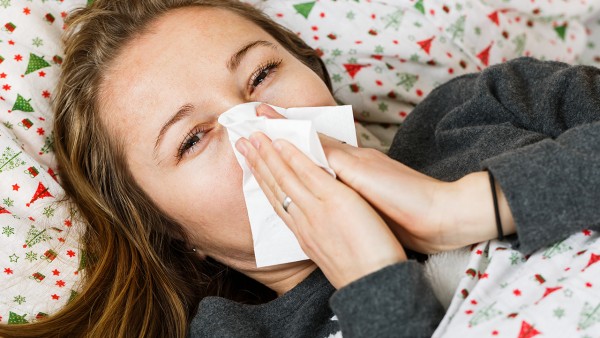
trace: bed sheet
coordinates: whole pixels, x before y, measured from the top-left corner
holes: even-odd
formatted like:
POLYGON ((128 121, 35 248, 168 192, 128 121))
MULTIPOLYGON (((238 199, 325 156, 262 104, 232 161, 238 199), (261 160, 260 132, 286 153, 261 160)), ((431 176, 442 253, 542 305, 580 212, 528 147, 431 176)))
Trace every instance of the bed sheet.
POLYGON ((472 248, 470 260, 445 317, 433 337, 533 337, 538 335, 556 337, 597 337, 600 330, 600 263, 600 234, 589 230, 583 231, 528 256, 510 248, 508 244, 495 240, 479 244, 472 248))

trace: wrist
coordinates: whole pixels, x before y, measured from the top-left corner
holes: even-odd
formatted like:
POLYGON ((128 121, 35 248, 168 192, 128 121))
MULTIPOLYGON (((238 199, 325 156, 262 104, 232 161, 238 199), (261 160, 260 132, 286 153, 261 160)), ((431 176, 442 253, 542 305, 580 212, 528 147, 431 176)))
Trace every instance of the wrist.
MULTIPOLYGON (((462 246, 497 238, 498 236, 498 231, 495 213, 493 195, 488 173, 486 172, 476 172, 465 176, 457 181, 452 183, 450 202, 448 206, 451 210, 446 211, 453 213, 454 217, 450 219, 455 223, 450 227, 455 230, 462 246)), ((497 202, 502 230, 504 235, 509 235, 515 232, 514 223, 507 200, 498 182, 495 182, 497 202)))

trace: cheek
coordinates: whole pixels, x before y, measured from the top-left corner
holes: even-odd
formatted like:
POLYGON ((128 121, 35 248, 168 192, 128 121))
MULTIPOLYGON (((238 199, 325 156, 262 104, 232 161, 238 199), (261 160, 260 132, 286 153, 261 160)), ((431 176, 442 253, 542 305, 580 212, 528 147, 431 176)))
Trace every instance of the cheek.
POLYGON ((177 167, 172 167, 157 171, 139 169, 135 172, 136 179, 145 191, 164 212, 184 227, 193 242, 204 247, 212 247, 232 250, 239 249, 246 249, 247 243, 252 243, 243 194, 242 187, 242 172, 236 160, 228 141, 223 143, 220 139, 210 151, 188 161, 177 167))
POLYGON ((282 70, 280 74, 277 74, 273 82, 266 87, 259 100, 260 101, 286 108, 296 107, 327 106, 337 105, 335 101, 324 82, 319 78, 317 74, 303 65, 286 70, 282 70))

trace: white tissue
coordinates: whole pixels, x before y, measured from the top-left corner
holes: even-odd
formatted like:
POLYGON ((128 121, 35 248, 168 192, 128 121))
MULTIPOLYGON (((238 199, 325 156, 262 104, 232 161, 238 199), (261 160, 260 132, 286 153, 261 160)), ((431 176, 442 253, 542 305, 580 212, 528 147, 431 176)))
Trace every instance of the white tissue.
POLYGON ((293 234, 274 210, 246 164, 245 159, 235 148, 235 144, 240 137, 248 138, 253 132, 261 131, 273 140, 284 139, 292 143, 309 157, 314 162, 335 176, 334 172, 329 166, 317 134, 319 132, 357 147, 356 133, 351 106, 312 107, 292 108, 287 109, 270 106, 288 119, 271 119, 256 116, 256 107, 261 103, 253 102, 239 105, 234 107, 219 116, 218 122, 227 129, 229 138, 238 162, 243 171, 243 188, 253 239, 256 263, 257 267, 262 267, 298 261, 308 259, 293 234))

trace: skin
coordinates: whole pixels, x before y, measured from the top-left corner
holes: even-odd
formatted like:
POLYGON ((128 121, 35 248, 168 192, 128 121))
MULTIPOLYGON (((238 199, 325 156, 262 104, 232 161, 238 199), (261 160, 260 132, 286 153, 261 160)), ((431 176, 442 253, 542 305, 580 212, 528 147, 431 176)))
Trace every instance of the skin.
POLYGON ((255 266, 250 228, 241 187, 242 172, 236 161, 225 129, 217 123, 219 115, 234 106, 245 102, 258 101, 284 107, 336 105, 335 101, 320 78, 283 48, 269 35, 254 24, 225 10, 204 8, 185 8, 171 11, 154 22, 149 32, 131 41, 117 58, 103 81, 101 117, 113 136, 122 141, 127 160, 136 181, 161 209, 180 223, 193 238, 193 244, 201 255, 209 256, 263 283, 280 293, 287 291, 308 275, 315 267, 312 262, 293 263, 259 270, 255 266), (276 48, 258 46, 248 52, 233 73, 228 69, 227 62, 242 46, 257 39, 271 42, 276 48), (199 133, 200 140, 180 161, 175 157, 185 136, 198 125, 206 126, 206 134, 199 133), (195 107, 188 116, 171 126, 164 135, 155 155, 155 142, 162 127, 180 107, 188 103, 195 107), (256 68, 272 60, 282 60, 281 67, 262 75, 263 81, 253 90, 248 89, 248 82, 256 68))
MULTIPOLYGON (((136 181, 161 210, 182 224, 200 255, 209 256, 249 276, 282 294, 294 287, 319 265, 334 287, 340 288, 365 275, 406 259, 400 242, 414 249, 431 252, 453 248, 496 237, 489 184, 482 173, 476 173, 454 183, 444 183, 425 176, 374 151, 351 147, 324 137, 322 142, 331 166, 338 174, 340 182, 325 174, 289 143, 278 141, 273 143, 262 134, 238 142, 238 149, 245 154, 270 202, 294 233, 311 260, 259 269, 255 267, 252 239, 242 191, 242 173, 233 154, 225 129, 216 122, 220 114, 241 103, 259 101, 282 107, 321 106, 336 105, 335 101, 321 79, 256 25, 225 10, 204 8, 185 8, 171 11, 154 22, 149 31, 131 41, 122 51, 103 79, 100 95, 102 121, 113 137, 122 143, 129 167, 136 181), (253 41, 264 41, 247 52, 234 70, 229 63, 231 56, 253 41), (170 126, 155 145, 161 130, 182 106, 192 107, 170 126), (282 208, 281 202, 287 193, 294 201, 286 213, 282 208), (278 67, 256 72, 260 67, 273 61, 282 62, 278 67), (180 159, 177 154, 182 144, 193 145, 180 159), (448 236, 458 229, 469 236, 448 236), (404 192, 404 197, 398 199, 398 191, 404 192), (388 226, 379 214, 387 217, 388 226)), ((506 235, 514 231, 510 212, 500 189, 499 194, 506 235)), ((260 106, 256 113, 270 117, 279 117, 266 106, 260 106)))

